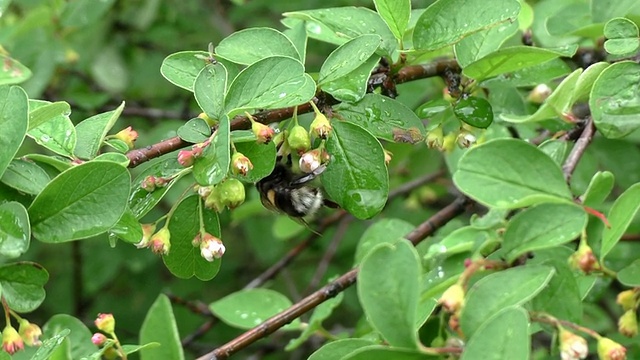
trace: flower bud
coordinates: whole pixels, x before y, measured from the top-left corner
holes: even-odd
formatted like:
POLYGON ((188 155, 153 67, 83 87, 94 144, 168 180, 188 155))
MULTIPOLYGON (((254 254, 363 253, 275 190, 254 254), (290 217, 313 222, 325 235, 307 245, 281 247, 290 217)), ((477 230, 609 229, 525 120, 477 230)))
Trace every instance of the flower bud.
POLYGON ((219 186, 214 186, 209 193, 205 200, 204 204, 206 208, 213 209, 219 213, 223 211, 224 205, 221 198, 221 194, 219 186))
POLYGON ((196 158, 201 157, 206 147, 210 145, 210 140, 208 139, 201 143, 198 143, 192 146, 192 150, 191 151, 194 158, 196 158))
POLYGON ((457 136, 455 132, 451 132, 446 135, 445 135, 443 139, 442 150, 448 152, 452 152, 457 142, 457 136))
POLYGON ((217 121, 209 117, 206 113, 202 112, 197 117, 204 120, 210 127, 215 125, 217 122, 217 121))
POLYGON ((602 338, 598 339, 597 349, 600 360, 626 360, 626 348, 610 339, 605 337, 600 337, 602 338))
POLYGON ((91 340, 94 345, 101 347, 106 343, 108 339, 104 334, 100 333, 96 333, 92 336, 91 340))
POLYGON ((134 141, 138 138, 138 134, 137 131, 133 130, 131 126, 130 126, 115 134, 113 137, 122 141, 128 145, 129 149, 133 149, 134 147, 134 141))
POLYGON ((463 129, 458 135, 456 140, 459 147, 463 149, 468 148, 475 144, 477 140, 475 136, 469 132, 464 130, 463 129))
POLYGON ((332 128, 329 121, 324 114, 321 113, 314 102, 312 100, 310 103, 313 108, 316 115, 310 126, 310 132, 315 136, 320 138, 325 139, 331 134, 332 128))
POLYGON ((112 334, 114 332, 115 328, 115 319, 112 314, 106 314, 100 313, 94 322, 97 328, 102 331, 108 334, 112 334))
POLYGON ((18 332, 15 328, 8 324, 4 329, 2 333, 3 346, 3 350, 12 356, 16 352, 24 349, 24 343, 18 332))
POLYGON ((563 360, 577 360, 586 358, 588 354, 588 346, 587 342, 584 338, 577 335, 561 327, 559 335, 561 358, 563 360))
POLYGON ((629 289, 631 290, 626 290, 621 292, 617 295, 616 302, 626 311, 630 310, 635 309, 636 303, 636 290, 634 289, 629 289))
POLYGON ((184 167, 188 167, 192 165, 193 165, 195 158, 192 150, 180 150, 178 154, 177 160, 180 165, 184 167))
POLYGON ((156 228, 156 224, 141 224, 142 231, 143 235, 141 240, 137 243, 134 245, 138 248, 144 248, 149 246, 150 240, 156 228))
POLYGON ((638 324, 636 312, 633 308, 625 312, 619 319, 618 324, 618 329, 621 334, 625 336, 630 338, 636 336, 638 333, 638 324))
POLYGON ((42 344, 39 339, 42 334, 41 328, 37 324, 31 323, 25 319, 21 319, 19 323, 19 333, 25 344, 29 346, 39 346, 42 344))
POLYGON ((302 154, 299 160, 299 166, 301 171, 306 173, 310 173, 316 170, 322 163, 322 150, 317 148, 302 154))
POLYGON ((426 142, 427 146, 430 148, 434 148, 442 150, 443 148, 444 138, 443 131, 441 126, 437 126, 437 127, 431 130, 427 133, 426 142))
POLYGON ((243 203, 245 199, 245 187, 239 180, 235 179, 228 179, 217 186, 223 206, 233 209, 243 203))
POLYGON ((140 187, 148 192, 152 192, 155 190, 156 186, 156 177, 152 175, 148 175, 150 176, 145 177, 142 182, 140 187))
POLYGON ((385 149, 382 150, 384 150, 385 160, 385 164, 388 165, 392 159, 393 155, 393 153, 385 149))
POLYGON ((200 247, 201 256, 208 261, 211 262, 222 257, 225 252, 225 247, 220 239, 208 233, 206 233, 201 241, 199 245, 200 247))
POLYGON ((252 127, 252 131, 256 137, 258 143, 266 144, 270 142, 274 136, 275 132, 272 128, 264 124, 257 122, 249 113, 245 112, 246 115, 251 122, 252 127))
POLYGON ((202 199, 206 199, 209 195, 211 192, 213 188, 213 186, 200 186, 196 185, 197 187, 196 189, 198 194, 202 199))
POLYGON ((299 154, 307 151, 311 146, 311 142, 309 134, 305 128, 299 125, 295 125, 288 133, 287 141, 291 149, 295 150, 299 154))
POLYGON ((236 175, 240 174, 246 176, 249 171, 253 169, 253 165, 248 157, 243 154, 239 152, 235 152, 231 158, 232 172, 236 175))
POLYGON ((553 91, 548 85, 544 84, 538 84, 529 94, 527 100, 532 103, 537 104, 541 104, 550 96, 553 91))
POLYGON ((599 264, 590 246, 583 242, 581 242, 578 249, 569 259, 569 263, 572 268, 578 269, 582 271, 587 274, 600 269, 599 264))
POLYGON ((438 302, 448 313, 455 313, 459 311, 462 307, 464 303, 464 297, 465 293, 463 288, 461 284, 455 283, 448 288, 442 295, 438 302))
POLYGON ((169 253, 171 245, 170 240, 170 233, 169 229, 165 226, 153 235, 149 243, 152 251, 157 254, 162 255, 166 255, 169 253))

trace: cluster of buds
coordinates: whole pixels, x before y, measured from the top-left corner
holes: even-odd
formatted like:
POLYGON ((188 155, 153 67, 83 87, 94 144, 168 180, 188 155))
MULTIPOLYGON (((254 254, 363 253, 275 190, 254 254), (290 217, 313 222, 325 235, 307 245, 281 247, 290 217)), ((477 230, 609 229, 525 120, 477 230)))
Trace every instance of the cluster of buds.
POLYGON ((157 177, 152 175, 149 175, 143 179, 141 184, 141 188, 149 192, 152 192, 157 188, 165 187, 169 182, 169 179, 161 177, 157 177))
POLYGON ((178 162, 181 166, 186 167, 192 166, 196 158, 200 157, 203 153, 205 148, 210 145, 210 140, 208 139, 201 143, 196 144, 192 146, 191 150, 181 150, 178 154, 178 159, 177 157, 178 162))
POLYGON ((226 207, 230 209, 234 209, 245 201, 245 189, 243 184, 238 179, 228 178, 221 183, 209 188, 208 193, 205 199, 205 207, 214 209, 215 211, 220 212, 226 207))
POLYGON ((231 158, 231 167, 233 174, 238 175, 246 176, 249 171, 253 169, 253 165, 248 157, 243 154, 239 152, 235 152, 231 158))
POLYGON ((153 252, 160 255, 168 255, 171 246, 170 239, 170 231, 166 225, 158 231, 154 233, 155 229, 155 224, 143 224, 142 227, 143 233, 143 237, 140 242, 136 243, 136 247, 141 248, 145 248, 150 247, 153 252))
POLYGON ((114 135, 108 136, 108 138, 116 139, 122 141, 129 149, 133 149, 134 147, 134 142, 138 139, 138 135, 137 131, 133 130, 131 126, 128 127, 120 131, 114 135))
POLYGON ((2 331, 2 344, 3 350, 9 354, 13 354, 21 350, 23 350, 25 345, 30 346, 39 346, 42 344, 39 338, 42 334, 41 328, 37 325, 23 318, 18 318, 19 328, 17 331, 9 322, 2 331))
POLYGON ((562 360, 580 360, 585 358, 588 354, 588 345, 586 339, 571 332, 559 326, 559 331, 560 351, 562 360))
POLYGON ((621 306, 624 311, 623 315, 618 319, 618 329, 621 334, 628 337, 635 337, 638 333, 638 325, 637 314, 639 291, 638 287, 633 289, 626 290, 619 293, 617 297, 616 302, 621 306))
POLYGON ((220 259, 224 254, 226 249, 221 239, 220 239, 215 236, 208 233, 203 233, 205 235, 199 234, 193 239, 192 243, 194 247, 200 247, 200 252, 202 257, 209 262, 212 262, 216 259, 220 259))
POLYGON ((121 346, 115 333, 115 319, 112 314, 99 314, 94 323, 101 332, 97 332, 92 335, 91 340, 93 344, 102 348, 107 347, 103 351, 103 356, 108 359, 125 358, 125 353, 121 346))
POLYGON ((258 143, 262 144, 266 144, 270 142, 273 138, 276 132, 269 126, 261 123, 257 121, 247 112, 245 112, 246 116, 250 120, 251 124, 251 128, 253 133, 256 137, 258 143))

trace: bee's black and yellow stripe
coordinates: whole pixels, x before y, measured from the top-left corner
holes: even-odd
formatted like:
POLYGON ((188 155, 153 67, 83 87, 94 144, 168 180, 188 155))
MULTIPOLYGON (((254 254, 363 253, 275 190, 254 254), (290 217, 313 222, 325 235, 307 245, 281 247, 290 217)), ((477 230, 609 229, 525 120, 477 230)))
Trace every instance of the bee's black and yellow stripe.
POLYGON ((315 213, 323 204, 323 197, 320 190, 307 184, 316 176, 314 175, 306 175, 302 177, 296 177, 286 165, 278 163, 271 174, 259 181, 256 186, 261 196, 261 201, 266 208, 286 214, 292 217, 301 218, 315 213))

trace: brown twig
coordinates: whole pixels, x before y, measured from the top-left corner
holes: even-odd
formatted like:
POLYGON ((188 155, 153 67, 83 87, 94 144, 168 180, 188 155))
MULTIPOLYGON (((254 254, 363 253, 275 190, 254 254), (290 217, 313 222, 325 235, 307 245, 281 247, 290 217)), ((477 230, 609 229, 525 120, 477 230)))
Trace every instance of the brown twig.
MULTIPOLYGON (((323 302, 335 296, 356 282, 358 269, 354 268, 341 276, 339 278, 308 296, 284 311, 267 320, 260 325, 248 331, 213 351, 198 358, 198 360, 217 360, 224 359, 262 338, 274 332, 323 302)), ((431 234, 436 230, 463 212, 470 203, 466 197, 460 197, 444 208, 407 235, 406 238, 416 244, 431 234)))
POLYGON ((572 175, 579 161, 586 150, 586 149, 591 142, 595 133, 595 128, 592 117, 589 117, 582 133, 576 142, 573 148, 562 167, 566 182, 569 183, 572 175))
POLYGON ((336 231, 331 242, 327 247, 324 255, 318 265, 315 272, 306 288, 304 292, 306 294, 313 290, 319 285, 321 280, 326 272, 330 263, 334 256, 341 241, 342 241, 352 219, 352 217, 343 217, 340 221, 336 231))

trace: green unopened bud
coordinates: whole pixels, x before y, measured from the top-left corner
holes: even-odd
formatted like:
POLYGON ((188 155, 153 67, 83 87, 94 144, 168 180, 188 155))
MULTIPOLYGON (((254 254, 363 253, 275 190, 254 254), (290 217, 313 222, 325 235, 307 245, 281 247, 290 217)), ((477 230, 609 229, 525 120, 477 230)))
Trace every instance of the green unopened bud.
POLYGON ((626 360, 626 348, 610 339, 605 337, 600 337, 602 338, 598 339, 597 349, 600 360, 626 360))
POLYGON ((311 143, 309 134, 305 128, 299 125, 296 125, 289 131, 287 139, 290 148, 299 153, 303 153, 310 149, 311 143))
POLYGON ((249 113, 245 112, 246 115, 251 122, 252 126, 252 131, 256 137, 258 143, 266 144, 270 142, 274 136, 275 132, 272 128, 264 124, 257 122, 249 113))
POLYGON ((625 312, 619 319, 618 324, 618 329, 621 334, 625 336, 630 338, 636 336, 638 333, 638 324, 636 312, 633 308, 625 312))
POLYGON ((426 139, 426 143, 429 148, 435 148, 441 150, 443 149, 444 139, 443 131, 441 126, 438 126, 428 132, 427 135, 426 139))
POLYGON ((233 209, 243 203, 245 199, 245 187, 239 180, 235 179, 228 179, 217 186, 222 204, 230 209, 233 209))
POLYGON ((213 126, 217 124, 217 121, 209 117, 206 113, 203 112, 198 115, 198 118, 203 119, 209 126, 213 126))
POLYGON ((527 100, 532 103, 537 104, 541 104, 550 96, 553 91, 548 85, 544 84, 538 84, 529 94, 527 100))
POLYGON ((2 333, 2 342, 3 350, 9 354, 12 355, 17 352, 24 349, 24 344, 23 340, 16 329, 11 326, 12 325, 7 324, 2 333))
POLYGON ((585 243, 587 242, 581 242, 578 249, 569 259, 569 263, 571 267, 583 271, 586 275, 596 270, 600 270, 600 266, 590 246, 585 243))
POLYGON ((206 208, 212 209, 219 213, 224 210, 224 205, 221 198, 220 186, 214 186, 209 193, 206 198, 204 204, 206 208))
POLYGON ((315 136, 320 138, 325 139, 331 134, 332 128, 329 121, 324 114, 321 113, 313 101, 309 102, 313 108, 316 115, 310 126, 310 131, 315 136))
POLYGON ((617 295, 616 302, 622 307, 624 311, 635 309, 636 305, 636 295, 637 293, 635 289, 626 290, 621 292, 617 295))
POLYGON ((239 152, 235 152, 231 158, 232 172, 236 175, 240 174, 246 176, 249 171, 253 169, 253 165, 250 160, 243 154, 239 152))
POLYGON ((464 301, 464 296, 465 294, 464 289, 460 283, 456 283, 452 285, 444 292, 439 300, 439 302, 445 310, 450 313, 456 313, 462 308, 464 301))
POLYGON ((94 322, 96 326, 99 330, 104 332, 108 334, 112 334, 114 332, 115 328, 115 319, 112 314, 104 314, 100 313, 94 322))
POLYGON ((446 151, 447 152, 451 152, 455 148, 457 141, 457 134, 453 132, 451 132, 444 136, 443 141, 442 150, 446 151))

